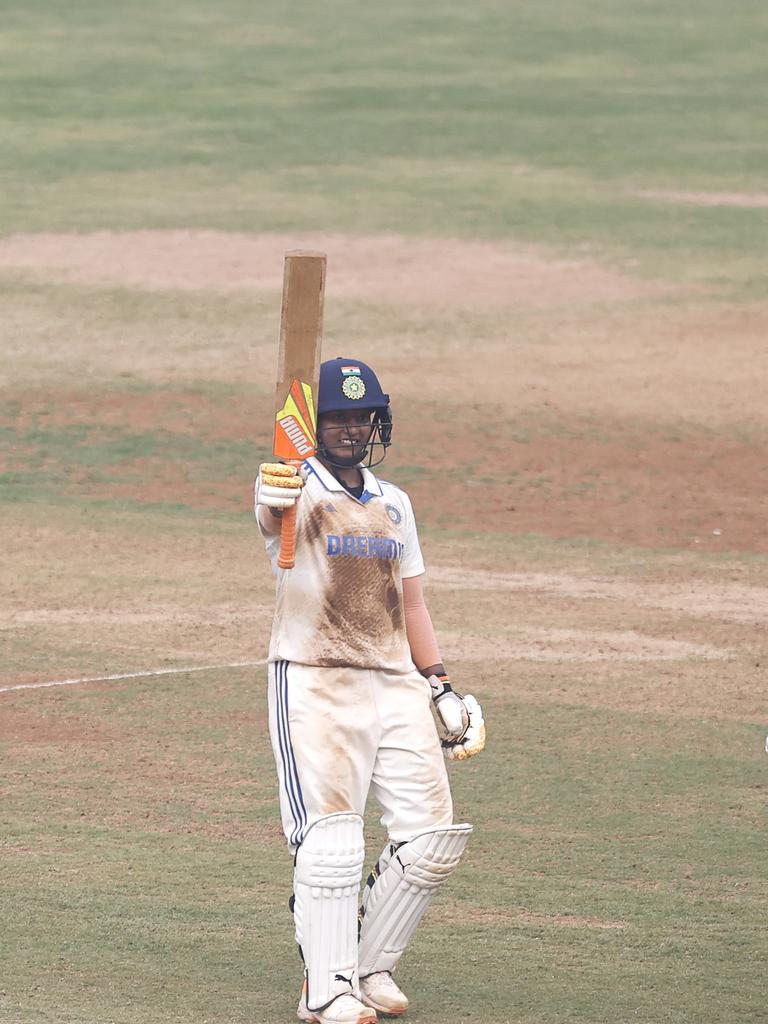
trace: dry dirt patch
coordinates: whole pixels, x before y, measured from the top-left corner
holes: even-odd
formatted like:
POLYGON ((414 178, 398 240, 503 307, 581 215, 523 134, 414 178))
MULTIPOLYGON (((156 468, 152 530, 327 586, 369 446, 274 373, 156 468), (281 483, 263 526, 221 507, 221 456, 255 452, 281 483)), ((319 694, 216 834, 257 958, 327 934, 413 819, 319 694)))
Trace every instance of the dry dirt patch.
MULTIPOLYGON (((636 296, 654 287, 583 260, 554 260, 537 248, 498 243, 384 237, 251 235, 215 232, 103 232, 90 235, 18 235, 0 241, 0 269, 61 279, 156 287, 270 290, 278 298, 283 251, 298 243, 329 250, 329 294, 402 306, 409 303, 455 310, 446 335, 381 336, 357 355, 374 360, 395 400, 396 443, 383 472, 399 482, 398 466, 421 462, 421 475, 402 481, 412 492, 422 523, 563 537, 583 536, 648 547, 700 546, 702 550, 767 550, 765 476, 765 410, 761 387, 766 379, 764 308, 666 308, 631 312, 608 303, 593 311, 585 303, 636 296), (498 311, 486 337, 472 338, 460 307, 498 311), (691 425, 669 437, 658 425, 670 415, 691 425), (532 304, 548 311, 523 317, 520 310, 532 304), (468 348, 475 340, 477 359, 468 363, 468 348)), ((20 434, 31 419, 50 427, 92 423, 102 429, 161 430, 208 440, 267 441, 268 403, 224 401, 164 386, 151 393, 61 390, 57 377, 53 394, 18 393, 20 434)), ((214 465, 211 472, 159 457, 72 472, 65 487, 90 498, 183 503, 196 508, 246 509, 251 469, 223 481, 214 465)), ((156 373, 176 379, 241 373, 257 387, 274 373, 273 345, 254 346, 250 332, 237 329, 220 352, 218 338, 207 338, 194 353, 149 347, 116 346, 97 332, 72 359, 72 369, 87 381, 94 371, 156 373)), ((16 470, 34 454, 19 444, 5 468, 16 470)))
POLYGON ((175 625, 224 626, 267 621, 271 618, 272 605, 244 601, 215 605, 199 605, 191 609, 176 605, 155 603, 147 609, 105 607, 27 608, 2 612, 3 628, 28 625, 127 626, 138 626, 156 623, 165 623, 175 625))
POLYGON ((240 289, 274 291, 281 289, 283 253, 298 248, 321 250, 328 254, 334 297, 362 299, 370 302, 480 309, 518 304, 545 307, 637 298, 663 289, 608 269, 586 259, 554 259, 537 247, 453 239, 430 240, 391 235, 365 237, 336 234, 275 234, 253 235, 212 231, 137 231, 124 233, 100 232, 89 234, 20 234, 0 240, 0 270, 32 272, 57 281, 119 285, 151 289, 209 290, 228 292, 240 289))
POLYGON ((38 743, 92 744, 105 742, 114 738, 115 733, 94 717, 88 716, 64 716, 56 713, 48 714, 15 706, 11 701, 4 701, 0 720, 0 742, 16 745, 24 745, 38 743))
POLYGON ((742 623, 768 624, 768 588, 729 583, 713 584, 694 579, 676 584, 638 583, 622 578, 581 577, 551 573, 493 573, 459 567, 436 566, 429 569, 428 578, 431 585, 439 587, 517 591, 538 591, 578 600, 609 600, 629 602, 642 607, 663 609, 695 617, 713 618, 742 623))
MULTIPOLYGON (((485 438, 479 446, 477 436, 455 437, 442 451, 436 437, 430 446, 433 424, 424 423, 421 436, 426 450, 439 453, 430 461, 433 468, 443 470, 439 480, 440 508, 451 509, 453 519, 489 531, 506 529, 516 533, 540 533, 555 537, 590 537, 645 547, 698 547, 702 550, 768 550, 768 540, 764 526, 768 506, 764 486, 765 453, 760 444, 692 430, 688 434, 670 438, 613 421, 594 422, 594 436, 580 432, 578 421, 563 424, 549 436, 543 431, 523 441, 501 435, 485 438), (456 473, 457 465, 468 468, 468 479, 456 473)), ((432 511, 435 480, 427 477, 412 488, 417 507, 432 511)), ((448 515, 440 525, 450 525, 448 515)))
POLYGON ((545 662, 607 662, 613 664, 617 662, 687 661, 692 658, 710 660, 727 658, 730 653, 715 646, 650 636, 633 630, 602 630, 525 628, 512 638, 491 638, 474 636, 466 630, 459 632, 441 631, 440 640, 442 652, 451 660, 487 661, 496 658, 545 662))
POLYGON ((763 209, 768 208, 768 193, 724 192, 694 191, 662 190, 640 190, 632 193, 637 197, 650 200, 706 207, 728 206, 747 209, 763 209))

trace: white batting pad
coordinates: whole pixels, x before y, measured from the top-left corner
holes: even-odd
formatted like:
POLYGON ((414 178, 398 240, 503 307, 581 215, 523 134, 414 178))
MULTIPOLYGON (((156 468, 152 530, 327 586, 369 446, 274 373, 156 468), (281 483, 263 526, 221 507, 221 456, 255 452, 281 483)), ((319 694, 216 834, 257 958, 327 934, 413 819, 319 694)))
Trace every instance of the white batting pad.
POLYGON ((387 846, 370 879, 363 896, 362 919, 358 952, 359 973, 361 978, 378 971, 392 971, 406 947, 434 894, 459 863, 472 830, 470 824, 459 824, 421 834, 398 847, 387 846))
POLYGON ((340 813, 322 818, 310 827, 296 855, 294 875, 294 912, 297 940, 305 962, 308 983, 307 1004, 311 1010, 320 1010, 339 995, 357 992, 357 911, 364 853, 363 820, 358 814, 340 813))

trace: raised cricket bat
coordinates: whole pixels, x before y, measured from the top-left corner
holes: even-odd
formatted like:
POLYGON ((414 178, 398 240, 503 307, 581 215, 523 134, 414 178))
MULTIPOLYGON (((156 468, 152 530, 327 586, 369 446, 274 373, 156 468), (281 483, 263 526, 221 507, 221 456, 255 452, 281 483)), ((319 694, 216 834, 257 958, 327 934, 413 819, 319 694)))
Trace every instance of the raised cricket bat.
MULTIPOLYGON (((325 253, 292 250, 285 257, 275 403, 275 419, 273 455, 284 462, 297 465, 315 453, 317 445, 316 429, 326 261, 325 253)), ((293 568, 295 555, 296 506, 284 511, 282 519, 279 568, 293 568)))

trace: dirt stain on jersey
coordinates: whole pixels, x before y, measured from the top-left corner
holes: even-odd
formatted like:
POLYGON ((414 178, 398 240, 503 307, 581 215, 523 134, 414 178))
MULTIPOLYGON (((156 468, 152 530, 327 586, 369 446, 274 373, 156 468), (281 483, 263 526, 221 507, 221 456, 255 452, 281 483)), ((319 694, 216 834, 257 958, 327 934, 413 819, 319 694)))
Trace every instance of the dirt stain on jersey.
POLYGON ((314 506, 306 517, 300 520, 298 528, 299 536, 302 541, 310 544, 315 541, 325 532, 326 526, 326 510, 319 504, 314 506))
POLYGON ((390 576, 386 584, 385 601, 385 606, 389 615, 393 630, 397 632, 404 631, 404 615, 401 597, 396 585, 390 576))
MULTIPOLYGON (((328 560, 327 584, 322 595, 318 626, 319 651, 317 665, 374 667, 382 661, 380 652, 407 647, 403 608, 399 560, 382 557, 357 557, 341 555, 328 560)), ((349 504, 344 510, 343 523, 334 517, 334 530, 370 537, 392 538, 392 525, 382 506, 349 504)), ((315 529, 323 519, 323 509, 317 506, 307 518, 307 529, 315 529)))

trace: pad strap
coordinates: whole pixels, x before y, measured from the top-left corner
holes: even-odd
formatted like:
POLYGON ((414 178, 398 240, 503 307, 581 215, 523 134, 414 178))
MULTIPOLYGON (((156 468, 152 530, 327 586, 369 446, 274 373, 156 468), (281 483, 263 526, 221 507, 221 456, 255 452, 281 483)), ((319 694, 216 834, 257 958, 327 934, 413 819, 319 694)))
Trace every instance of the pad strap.
POLYGON ((358 954, 360 978, 381 971, 392 971, 416 929, 434 894, 459 863, 472 829, 470 824, 459 824, 421 834, 400 846, 388 845, 368 880, 363 897, 358 954))
POLYGON ((294 878, 294 911, 297 939, 307 971, 307 1006, 313 1011, 321 1010, 339 995, 356 993, 358 989, 356 934, 357 907, 364 855, 363 819, 356 813, 339 813, 322 818, 310 826, 296 855, 294 878))

